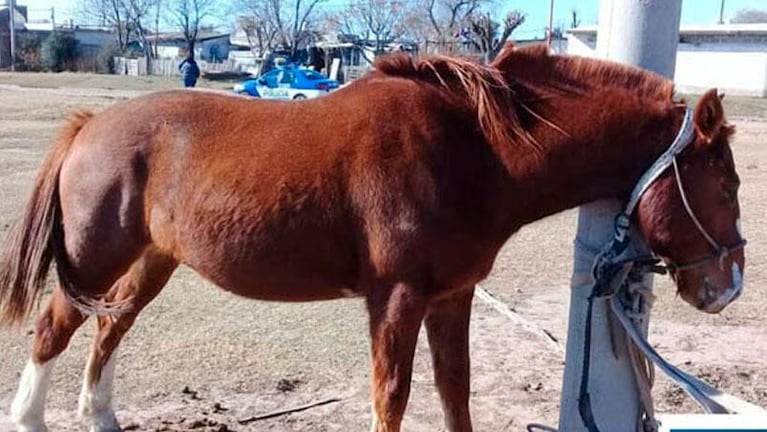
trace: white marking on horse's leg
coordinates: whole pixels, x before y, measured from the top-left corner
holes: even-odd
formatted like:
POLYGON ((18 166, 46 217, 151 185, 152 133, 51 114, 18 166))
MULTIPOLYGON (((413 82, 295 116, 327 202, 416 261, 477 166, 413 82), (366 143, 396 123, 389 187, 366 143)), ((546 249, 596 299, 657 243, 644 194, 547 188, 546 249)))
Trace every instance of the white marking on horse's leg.
POLYGON ((742 231, 741 222, 739 218, 737 219, 736 220, 736 229, 739 236, 742 237, 742 231))
POLYGON ((380 422, 378 416, 376 412, 375 407, 373 407, 372 412, 372 418, 370 432, 378 432, 380 422))
POLYGON ((26 365, 21 377, 18 390, 11 407, 11 417, 16 424, 19 432, 43 432, 47 430, 44 420, 44 412, 46 395, 50 381, 50 377, 54 362, 54 359, 40 365, 30 359, 26 365))
POLYGON ((95 354, 92 349, 85 371, 82 389, 79 400, 79 415, 85 421, 90 423, 90 432, 121 431, 112 407, 112 395, 116 353, 116 348, 102 369, 98 381, 91 375, 96 373, 94 366, 95 354))
POLYGON ((361 297, 361 293, 348 288, 343 288, 342 287, 341 292, 344 297, 349 298, 361 297))

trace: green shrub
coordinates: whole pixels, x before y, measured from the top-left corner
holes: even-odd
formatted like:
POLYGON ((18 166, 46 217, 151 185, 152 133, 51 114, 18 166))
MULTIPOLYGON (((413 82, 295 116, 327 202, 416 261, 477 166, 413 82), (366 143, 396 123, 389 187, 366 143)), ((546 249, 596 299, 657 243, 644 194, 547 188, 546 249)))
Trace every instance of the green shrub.
POLYGON ((78 42, 71 34, 55 31, 50 34, 41 45, 41 58, 42 66, 46 69, 57 72, 65 70, 74 70, 78 52, 78 42))
POLYGON ((114 57, 118 57, 124 54, 117 44, 105 46, 98 50, 96 61, 97 63, 97 71, 100 73, 109 74, 114 73, 114 57))
POLYGON ((17 67, 26 71, 39 71, 41 68, 41 50, 42 40, 39 35, 32 33, 23 33, 19 35, 16 52, 17 60, 17 67))

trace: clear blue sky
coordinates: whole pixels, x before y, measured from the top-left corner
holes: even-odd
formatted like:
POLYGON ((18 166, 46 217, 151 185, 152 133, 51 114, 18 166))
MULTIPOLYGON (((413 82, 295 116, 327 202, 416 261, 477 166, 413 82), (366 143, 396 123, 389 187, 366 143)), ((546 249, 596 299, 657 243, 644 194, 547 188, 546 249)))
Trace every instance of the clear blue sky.
MULTIPOLYGON (((543 36, 548 23, 549 0, 496 0, 498 10, 503 11, 514 9, 520 9, 527 14, 526 22, 514 34, 514 38, 525 39, 543 36)), ((554 24, 568 27, 571 20, 571 10, 577 9, 582 25, 596 24, 599 10, 599 0, 555 0, 555 9, 554 24)), ((711 24, 718 21, 721 0, 683 0, 682 24, 711 24)), ((73 17, 78 0, 16 0, 19 4, 28 6, 32 19, 46 18, 50 17, 50 8, 55 7, 57 21, 73 17)), ((734 16, 737 11, 744 8, 767 9, 767 0, 725 0, 725 21, 734 16)), ((336 8, 347 0, 326 0, 330 6, 336 8)))

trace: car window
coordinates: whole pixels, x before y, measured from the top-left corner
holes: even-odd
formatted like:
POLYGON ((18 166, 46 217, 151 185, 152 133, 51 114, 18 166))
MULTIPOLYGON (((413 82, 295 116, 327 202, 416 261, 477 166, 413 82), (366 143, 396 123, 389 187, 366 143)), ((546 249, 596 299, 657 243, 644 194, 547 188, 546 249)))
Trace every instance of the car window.
POLYGON ((327 78, 323 75, 315 71, 309 70, 305 70, 304 73, 307 79, 312 81, 317 80, 322 80, 327 78))
POLYGON ((272 79, 276 79, 277 75, 280 71, 278 70, 273 70, 263 75, 263 78, 272 79))
POLYGON ((272 87, 276 87, 278 82, 278 76, 279 70, 275 70, 269 72, 261 77, 261 80, 265 81, 267 86, 272 87))
POLYGON ((294 79, 294 75, 293 71, 287 70, 282 70, 281 73, 279 80, 280 85, 281 84, 289 84, 293 83, 294 79))

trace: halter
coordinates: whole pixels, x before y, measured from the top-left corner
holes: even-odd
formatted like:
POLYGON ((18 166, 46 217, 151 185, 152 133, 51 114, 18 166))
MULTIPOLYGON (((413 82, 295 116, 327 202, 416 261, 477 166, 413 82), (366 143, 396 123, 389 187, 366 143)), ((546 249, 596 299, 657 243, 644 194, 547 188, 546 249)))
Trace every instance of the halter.
POLYGON ((689 203, 682 183, 678 165, 676 158, 673 158, 673 164, 676 181, 685 209, 698 230, 701 234, 712 247, 716 254, 681 265, 669 264, 668 269, 673 272, 679 272, 700 267, 714 260, 718 260, 720 268, 722 268, 724 260, 730 253, 736 250, 741 249, 745 246, 747 240, 743 239, 733 245, 728 247, 722 246, 707 232, 699 220, 696 216, 689 203))
MULTIPOLYGON (((611 272, 606 268, 616 263, 617 257, 624 251, 630 242, 629 233, 631 217, 643 195, 665 170, 673 165, 675 180, 686 212, 701 235, 712 248, 713 253, 706 257, 682 264, 678 264, 671 262, 667 265, 656 264, 652 266, 651 270, 658 273, 676 273, 701 267, 713 261, 718 261, 721 268, 725 258, 735 251, 743 248, 747 241, 743 239, 731 246, 721 246, 703 226, 690 205, 682 181, 677 160, 677 156, 694 141, 695 130, 693 120, 693 110, 687 107, 682 125, 675 139, 669 147, 650 167, 641 177, 633 189, 628 202, 623 211, 616 216, 614 236, 603 252, 596 258, 593 270, 593 275, 596 281, 604 280, 611 272)), ((649 257, 640 257, 637 261, 647 261, 649 257)))
POLYGON ((595 283, 592 292, 588 298, 583 359, 578 410, 582 419, 589 432, 599 432, 592 410, 588 387, 590 363, 591 331, 593 304, 595 298, 613 294, 624 284, 615 282, 626 264, 631 264, 640 272, 669 273, 673 274, 701 267, 712 261, 718 261, 721 267, 726 257, 736 250, 743 248, 747 242, 743 239, 729 247, 720 245, 703 226, 690 205, 682 181, 676 157, 694 140, 693 110, 687 107, 682 125, 675 139, 669 147, 650 167, 641 177, 633 189, 628 202, 623 211, 616 216, 614 236, 599 255, 595 259, 592 271, 595 283), (670 263, 664 266, 656 256, 642 256, 621 260, 617 259, 626 249, 630 242, 629 232, 631 217, 643 195, 665 170, 673 165, 675 179, 685 210, 701 235, 713 249, 714 253, 706 257, 682 264, 670 263))

